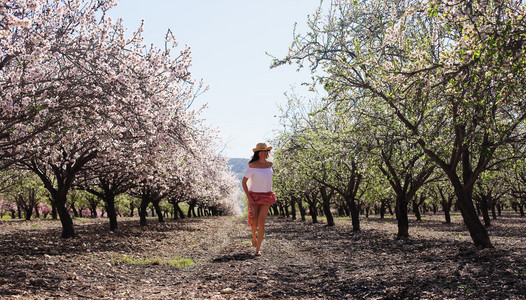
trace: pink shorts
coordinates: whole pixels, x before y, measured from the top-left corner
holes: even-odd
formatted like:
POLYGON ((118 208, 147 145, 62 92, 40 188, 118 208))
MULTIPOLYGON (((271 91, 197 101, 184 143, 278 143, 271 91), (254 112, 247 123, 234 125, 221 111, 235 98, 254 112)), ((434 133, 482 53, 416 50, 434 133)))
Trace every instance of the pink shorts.
MULTIPOLYGON (((271 205, 276 203, 277 197, 275 193, 271 191, 269 192, 264 193, 250 192, 252 191, 248 192, 254 201, 254 203, 252 204, 261 205, 271 205)), ((253 217, 253 213, 254 207, 250 203, 248 206, 248 219, 247 224, 250 228, 252 225, 253 217)))

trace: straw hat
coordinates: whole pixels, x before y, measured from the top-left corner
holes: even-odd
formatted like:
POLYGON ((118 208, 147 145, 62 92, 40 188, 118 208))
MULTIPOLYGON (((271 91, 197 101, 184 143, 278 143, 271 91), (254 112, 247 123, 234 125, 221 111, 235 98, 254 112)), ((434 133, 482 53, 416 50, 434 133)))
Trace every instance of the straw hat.
POLYGON ((266 143, 258 143, 254 149, 253 147, 253 152, 262 151, 269 151, 273 148, 272 147, 268 147, 266 143))

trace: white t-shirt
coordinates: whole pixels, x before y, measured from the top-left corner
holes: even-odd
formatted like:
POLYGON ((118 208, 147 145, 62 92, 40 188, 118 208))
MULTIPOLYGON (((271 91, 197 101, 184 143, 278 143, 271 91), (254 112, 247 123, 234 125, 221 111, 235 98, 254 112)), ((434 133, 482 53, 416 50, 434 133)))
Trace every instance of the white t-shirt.
POLYGON ((248 178, 247 185, 249 191, 263 193, 272 191, 272 176, 273 172, 272 168, 254 168, 248 167, 245 172, 244 177, 248 178))

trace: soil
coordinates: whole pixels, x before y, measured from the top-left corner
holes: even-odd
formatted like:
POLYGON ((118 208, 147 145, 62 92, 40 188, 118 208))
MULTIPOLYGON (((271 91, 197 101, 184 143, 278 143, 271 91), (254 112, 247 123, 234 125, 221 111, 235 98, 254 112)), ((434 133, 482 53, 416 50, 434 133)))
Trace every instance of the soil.
POLYGON ((425 215, 422 221, 410 220, 410 240, 396 240, 396 220, 392 218, 381 220, 375 216, 361 220, 361 232, 353 232, 348 218, 336 219, 336 227, 326 227, 322 220, 320 224, 269 216, 266 227, 267 233, 262 248, 263 256, 255 257, 250 238, 250 231, 242 217, 213 217, 158 221, 150 218, 146 227, 140 227, 137 218, 119 218, 119 228, 115 233, 109 232, 107 219, 78 219, 74 221, 78 237, 64 240, 59 237, 61 232, 60 222, 55 220, 2 221, 0 225, 0 298, 5 299, 278 299, 526 299, 526 219, 512 212, 504 212, 488 229, 495 248, 482 250, 474 247, 459 215, 453 214, 452 224, 444 224, 442 215, 425 215), (176 266, 177 262, 186 262, 187 266, 176 266))

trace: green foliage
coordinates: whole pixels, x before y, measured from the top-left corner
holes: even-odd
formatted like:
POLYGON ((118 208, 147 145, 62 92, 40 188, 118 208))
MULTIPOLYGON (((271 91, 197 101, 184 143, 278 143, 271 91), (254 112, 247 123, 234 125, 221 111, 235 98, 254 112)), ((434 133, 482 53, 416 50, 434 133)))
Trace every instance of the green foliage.
MULTIPOLYGON (((280 171, 287 175, 293 174, 312 184, 345 182, 336 176, 343 173, 339 163, 360 162, 360 174, 380 191, 378 185, 387 182, 398 196, 405 195, 409 200, 426 181, 448 179, 451 188, 466 205, 460 206, 473 222, 467 222, 472 236, 486 236, 484 228, 478 225, 470 196, 476 183, 495 162, 513 157, 498 151, 508 145, 524 145, 526 111, 524 101, 526 62, 524 37, 526 12, 524 1, 427 1, 364 0, 333 2, 325 15, 319 10, 310 18, 308 34, 296 34, 287 57, 273 62, 273 66, 295 62, 301 67, 308 63, 313 70, 320 69, 324 72, 314 73, 315 84, 321 83, 329 96, 322 101, 306 101, 291 99, 287 108, 283 110, 283 131, 278 139, 285 153, 279 159, 294 156, 294 162, 277 164, 295 171, 280 171), (381 174, 385 182, 373 178, 381 174), (433 174, 433 167, 442 172, 433 174)), ((475 242, 485 246, 492 246, 487 238, 475 242)), ((374 198, 374 192, 365 192, 367 196, 374 198)))

